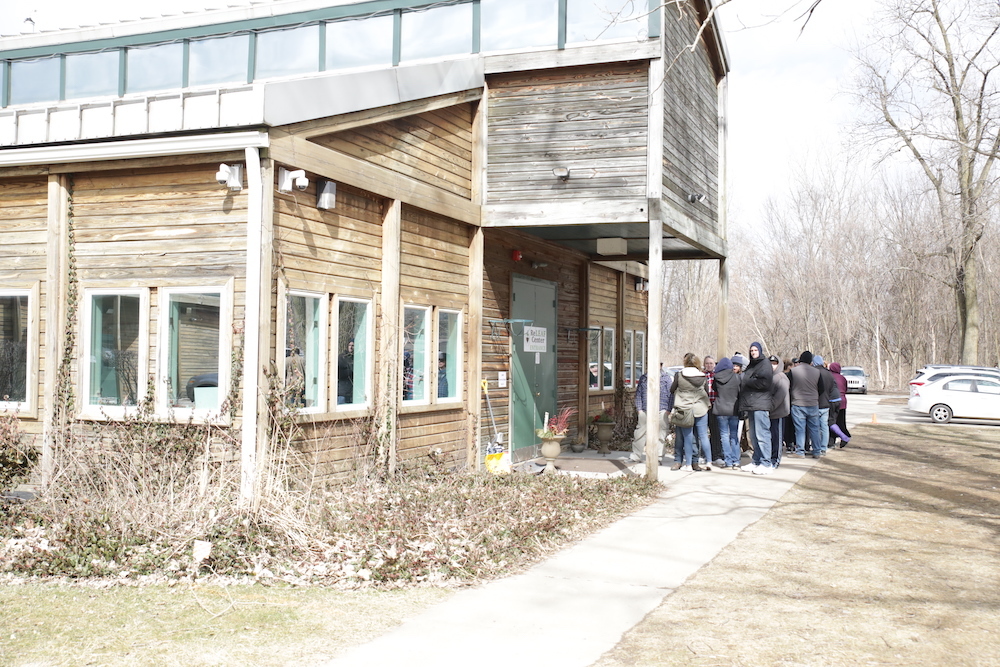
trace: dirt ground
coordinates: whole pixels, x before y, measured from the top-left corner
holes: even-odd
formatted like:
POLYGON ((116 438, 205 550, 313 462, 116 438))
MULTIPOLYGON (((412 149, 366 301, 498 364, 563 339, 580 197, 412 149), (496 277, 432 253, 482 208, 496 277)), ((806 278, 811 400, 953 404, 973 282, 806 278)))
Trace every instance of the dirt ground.
POLYGON ((763 518, 751 526, 623 638, 619 645, 595 664, 601 667, 633 665, 840 666, 875 665, 1000 665, 1000 427, 864 425, 855 428, 852 444, 825 457, 763 518))

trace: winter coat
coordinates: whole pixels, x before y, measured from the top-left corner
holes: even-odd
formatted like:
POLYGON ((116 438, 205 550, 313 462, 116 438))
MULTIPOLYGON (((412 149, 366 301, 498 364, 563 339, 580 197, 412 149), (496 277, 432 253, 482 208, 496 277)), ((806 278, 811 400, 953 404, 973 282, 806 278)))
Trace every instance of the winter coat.
POLYGON ((841 402, 841 395, 836 383, 831 372, 826 367, 818 367, 826 390, 825 396, 820 397, 819 405, 820 409, 826 409, 832 407, 838 407, 841 402))
POLYGON ((690 408, 693 415, 696 419, 706 415, 711 406, 707 394, 706 377, 698 368, 686 367, 676 373, 670 390, 675 396, 674 407, 690 408))
POLYGON ((732 364, 728 359, 721 360, 715 369, 714 383, 717 397, 713 406, 713 413, 718 416, 737 416, 737 405, 741 384, 741 375, 734 372, 732 364), (724 366, 723 361, 729 364, 724 366))
POLYGON ((739 404, 739 410, 771 412, 771 389, 773 374, 770 362, 764 357, 762 352, 760 357, 751 360, 743 374, 739 404))
POLYGON ((841 365, 835 362, 830 364, 829 368, 840 392, 841 396, 840 409, 845 410, 847 406, 847 382, 846 377, 841 374, 841 365))
POLYGON ((776 419, 783 418, 789 416, 790 412, 789 379, 780 369, 773 371, 771 392, 772 406, 770 413, 770 419, 776 419))
MULTIPOLYGON (((806 363, 799 363, 790 370, 790 397, 792 406, 812 407, 820 405, 820 393, 825 393, 825 387, 823 383, 823 378, 818 369, 806 363)), ((828 404, 824 400, 823 408, 828 404)))

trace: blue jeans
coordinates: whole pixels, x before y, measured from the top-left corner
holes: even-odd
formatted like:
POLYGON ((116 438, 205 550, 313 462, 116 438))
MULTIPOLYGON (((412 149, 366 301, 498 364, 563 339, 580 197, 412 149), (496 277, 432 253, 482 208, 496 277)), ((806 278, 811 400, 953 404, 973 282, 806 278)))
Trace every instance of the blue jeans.
POLYGON ((806 429, 808 428, 810 438, 814 448, 818 448, 821 441, 821 431, 825 429, 820 428, 820 414, 818 406, 803 406, 791 405, 791 412, 792 418, 795 428, 796 454, 804 456, 805 450, 806 429))
POLYGON ((716 416, 724 456, 724 460, 727 466, 732 466, 739 465, 741 453, 739 442, 739 418, 736 416, 716 416))
POLYGON ((780 464, 783 448, 783 437, 785 418, 770 419, 771 455, 771 465, 776 468, 780 464))
POLYGON ((751 411, 748 423, 750 430, 750 440, 753 446, 752 464, 772 467, 771 456, 770 420, 768 411, 759 411, 751 411))
MULTIPOLYGON (((819 410, 820 438, 818 447, 814 445, 814 455, 822 455, 826 454, 828 448, 830 436, 830 431, 828 427, 829 413, 829 408, 823 408, 819 410)), ((814 438, 813 443, 817 442, 814 438)))
POLYGON ((683 462, 683 466, 691 465, 694 445, 694 438, 696 433, 699 442, 702 454, 706 459, 706 461, 711 461, 711 446, 707 427, 708 419, 707 414, 695 418, 694 427, 677 427, 675 438, 682 442, 683 462))

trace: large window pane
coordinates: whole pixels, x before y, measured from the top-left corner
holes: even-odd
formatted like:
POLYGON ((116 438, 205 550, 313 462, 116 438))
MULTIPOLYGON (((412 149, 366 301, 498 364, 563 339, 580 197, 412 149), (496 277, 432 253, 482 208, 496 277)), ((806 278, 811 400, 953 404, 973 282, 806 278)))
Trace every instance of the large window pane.
POLYGON ((219 394, 221 294, 217 293, 169 293, 165 306, 169 318, 167 330, 167 355, 166 372, 168 385, 168 406, 204 409, 217 409, 221 403, 219 394))
POLYGON ((431 355, 429 328, 429 308, 413 307, 405 307, 404 312, 403 370, 403 401, 428 401, 428 365, 431 355))
POLYGON ((588 386, 592 389, 599 389, 601 381, 600 363, 601 351, 601 330, 588 330, 588 365, 589 375, 588 386))
POLYGON ((308 408, 321 407, 323 394, 321 384, 325 375, 322 371, 322 324, 322 306, 324 300, 317 297, 298 295, 289 295, 288 300, 285 370, 286 384, 291 393, 291 403, 299 407, 308 408))
POLYGON ((256 59, 256 78, 261 79, 309 73, 318 71, 319 55, 319 25, 311 25, 293 29, 264 32, 257 34, 256 59))
POLYGON ((13 61, 11 65, 10 104, 26 104, 40 102, 58 101, 60 90, 60 59, 55 57, 31 61, 13 61))
POLYGON ((88 405, 113 406, 136 406, 139 398, 140 317, 140 299, 138 295, 94 295, 91 300, 89 379, 88 405))
POLYGON ((637 381, 645 372, 646 351, 645 336, 645 331, 635 331, 635 377, 637 381))
POLYGON ((458 5, 439 7, 425 11, 404 13, 402 17, 401 34, 401 60, 412 60, 472 53, 472 3, 458 5))
POLYGON ((625 386, 631 387, 633 383, 633 370, 634 366, 633 349, 633 331, 625 330, 623 338, 623 362, 624 366, 623 370, 624 382, 625 386))
POLYGON ((393 53, 393 16, 389 15, 366 19, 328 23, 326 27, 326 43, 325 66, 327 70, 380 65, 391 65, 393 53))
POLYGON ((195 86, 239 82, 246 82, 249 50, 249 34, 239 34, 221 38, 190 41, 189 46, 189 86, 195 86))
POLYGON ((567 43, 598 40, 646 39, 648 35, 647 5, 645 0, 568 0, 567 13, 567 43))
POLYGON ((126 92, 131 93, 178 88, 182 87, 183 51, 183 44, 179 42, 147 47, 136 47, 127 49, 127 63, 126 92))
POLYGON ((556 46, 558 41, 558 0, 481 0, 481 46, 483 51, 516 49, 533 47, 556 46))
POLYGON ((343 300, 338 305, 337 349, 339 350, 337 368, 337 401, 339 405, 354 405, 366 403, 368 394, 368 363, 370 355, 369 345, 370 335, 370 302, 343 300))
POLYGON ((66 55, 66 84, 65 95, 66 99, 117 95, 119 79, 119 54, 118 50, 97 53, 70 55, 66 55))
POLYGON ((603 329, 603 389, 614 389, 614 371, 615 349, 615 330, 610 328, 603 329))
POLYGON ((460 313, 451 311, 439 311, 438 316, 438 347, 437 370, 437 397, 440 399, 459 398, 460 374, 462 355, 460 320, 460 313))
POLYGON ((28 294, 0 293, 0 402, 25 402, 27 397, 28 340, 28 294))

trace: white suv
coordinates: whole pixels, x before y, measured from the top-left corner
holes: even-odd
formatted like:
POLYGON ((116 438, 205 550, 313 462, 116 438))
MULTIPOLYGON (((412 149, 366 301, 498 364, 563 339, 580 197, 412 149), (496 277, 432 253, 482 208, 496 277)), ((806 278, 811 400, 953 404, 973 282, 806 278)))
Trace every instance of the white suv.
POLYGON ((858 393, 867 394, 867 382, 868 376, 862 367, 854 366, 849 366, 841 368, 841 373, 845 378, 847 382, 847 389, 849 393, 858 393))
POLYGON ((996 368, 976 366, 946 365, 927 365, 917 371, 916 375, 909 383, 910 394, 912 398, 918 388, 945 377, 961 375, 976 376, 1000 379, 1000 368, 996 368))

